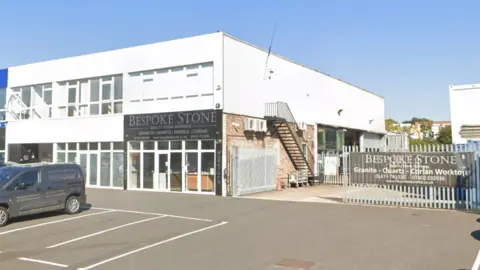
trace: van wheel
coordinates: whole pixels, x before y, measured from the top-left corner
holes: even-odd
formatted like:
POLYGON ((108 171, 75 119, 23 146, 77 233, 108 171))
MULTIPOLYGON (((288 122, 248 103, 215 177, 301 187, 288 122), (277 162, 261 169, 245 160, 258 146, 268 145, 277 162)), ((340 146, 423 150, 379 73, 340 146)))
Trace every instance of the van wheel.
POLYGON ((68 214, 75 214, 80 212, 80 202, 77 196, 71 196, 67 199, 65 207, 65 212, 68 214))
POLYGON ((2 207, 0 207, 0 227, 6 226, 9 221, 10 216, 8 210, 6 208, 2 207))

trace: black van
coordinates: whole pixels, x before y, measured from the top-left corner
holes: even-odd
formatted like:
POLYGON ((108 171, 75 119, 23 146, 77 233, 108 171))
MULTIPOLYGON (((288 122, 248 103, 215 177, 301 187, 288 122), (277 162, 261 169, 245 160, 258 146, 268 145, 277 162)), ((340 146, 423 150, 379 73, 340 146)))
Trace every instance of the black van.
POLYGON ((80 212, 81 205, 86 203, 85 183, 85 179, 82 168, 78 165, 65 163, 60 164, 40 163, 34 164, 19 164, 2 167, 0 169, 0 227, 5 226, 9 221, 13 217, 23 216, 52 211, 63 210, 68 214, 75 214, 80 212))

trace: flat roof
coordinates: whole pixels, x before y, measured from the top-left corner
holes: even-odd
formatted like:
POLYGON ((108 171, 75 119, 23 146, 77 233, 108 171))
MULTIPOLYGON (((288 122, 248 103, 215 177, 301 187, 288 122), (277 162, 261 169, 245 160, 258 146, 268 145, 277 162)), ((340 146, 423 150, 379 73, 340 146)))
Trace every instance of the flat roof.
POLYGON ((452 90, 467 90, 478 89, 480 88, 480 84, 464 84, 460 85, 451 85, 448 87, 452 90))
MULTIPOLYGON (((105 50, 96 52, 81 54, 73 56, 56 58, 48 60, 33 62, 21 65, 12 66, 8 68, 20 67, 32 64, 36 64, 48 62, 57 60, 73 58, 85 56, 98 54, 108 52, 124 50, 131 48, 135 48, 145 46, 162 43, 192 38, 203 36, 218 34, 224 35, 244 44, 252 47, 262 51, 268 53, 268 50, 258 46, 235 37, 229 34, 222 31, 216 31, 218 32, 213 32, 191 36, 172 39, 146 44, 135 45, 122 48, 105 50)), ((296 62, 292 60, 274 53, 270 51, 270 54, 282 59, 291 63, 302 67, 310 70, 339 81, 346 84, 354 87, 360 90, 368 93, 378 97, 384 99, 384 97, 373 92, 362 88, 358 86, 334 77, 328 74, 315 69, 296 62)))
MULTIPOLYGON (((369 93, 378 97, 384 99, 384 97, 373 92, 362 88, 358 86, 342 80, 334 77, 328 74, 315 69, 296 62, 292 60, 282 56, 276 54, 272 52, 270 52, 270 54, 280 58, 293 64, 298 65, 305 68, 321 74, 344 83, 352 86, 362 91, 369 93)), ((247 45, 255 48, 268 53, 268 50, 245 41, 235 37, 227 33, 223 32, 222 32, 224 35, 229 37, 235 40, 243 43, 247 45)))

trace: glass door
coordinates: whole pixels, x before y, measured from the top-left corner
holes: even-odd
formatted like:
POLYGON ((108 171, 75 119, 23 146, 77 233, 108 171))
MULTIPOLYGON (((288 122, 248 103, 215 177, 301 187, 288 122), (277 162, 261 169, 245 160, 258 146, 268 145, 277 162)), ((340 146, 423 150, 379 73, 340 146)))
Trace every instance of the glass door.
POLYGON ((88 174, 85 176, 88 178, 88 182, 90 186, 97 186, 98 182, 97 180, 98 170, 98 154, 96 153, 90 153, 89 156, 89 163, 88 174))
POLYGON ((86 179, 88 177, 87 174, 88 169, 87 168, 88 165, 87 160, 87 154, 85 153, 80 153, 79 158, 79 164, 83 171, 83 173, 86 179))
POLYGON ((153 189, 154 187, 154 172, 155 166, 154 157, 155 153, 143 153, 143 182, 143 189, 153 189))
POLYGON ((185 153, 185 167, 186 187, 186 191, 198 191, 199 181, 199 176, 198 178, 199 173, 198 168, 198 153, 196 152, 187 153, 189 152, 185 153))
POLYGON ((170 173, 170 190, 173 191, 182 191, 183 183, 183 170, 182 153, 180 152, 174 152, 170 153, 170 161, 169 165, 170 173))
POLYGON ((156 168, 157 174, 156 172, 157 176, 156 180, 157 182, 156 189, 163 190, 168 190, 169 188, 169 174, 168 153, 161 153, 157 155, 157 163, 158 167, 156 168))

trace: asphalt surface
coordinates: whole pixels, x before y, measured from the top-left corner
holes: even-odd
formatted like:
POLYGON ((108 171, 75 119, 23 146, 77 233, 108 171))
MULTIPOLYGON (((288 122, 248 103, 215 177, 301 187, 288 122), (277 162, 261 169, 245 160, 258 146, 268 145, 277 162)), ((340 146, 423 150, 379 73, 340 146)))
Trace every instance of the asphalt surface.
POLYGON ((89 208, 77 215, 47 214, 17 220, 0 230, 0 269, 19 270, 89 269, 108 270, 154 269, 211 270, 245 270, 300 269, 275 264, 284 259, 301 260, 307 269, 349 269, 362 270, 417 269, 448 270, 471 269, 479 249, 480 223, 476 214, 450 211, 409 209, 301 202, 290 202, 235 198, 222 198, 217 196, 88 189, 89 208))

